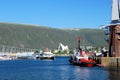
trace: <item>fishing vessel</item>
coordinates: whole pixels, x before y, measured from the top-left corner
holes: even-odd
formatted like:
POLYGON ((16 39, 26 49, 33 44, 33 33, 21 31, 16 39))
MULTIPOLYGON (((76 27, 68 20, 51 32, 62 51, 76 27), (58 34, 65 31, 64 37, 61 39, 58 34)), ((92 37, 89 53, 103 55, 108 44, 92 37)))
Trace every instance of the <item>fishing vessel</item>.
POLYGON ((89 53, 84 50, 83 51, 80 47, 80 36, 78 36, 78 48, 73 51, 73 55, 70 56, 69 62, 74 65, 83 66, 91 67, 96 65, 96 63, 90 56, 94 55, 92 54, 94 53, 89 53))

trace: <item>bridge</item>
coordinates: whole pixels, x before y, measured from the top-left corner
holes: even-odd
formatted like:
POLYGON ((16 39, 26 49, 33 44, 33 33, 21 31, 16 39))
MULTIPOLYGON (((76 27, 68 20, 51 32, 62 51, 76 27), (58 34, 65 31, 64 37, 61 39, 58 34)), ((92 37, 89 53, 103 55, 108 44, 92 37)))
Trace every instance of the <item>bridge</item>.
POLYGON ((14 46, 5 46, 5 45, 0 45, 0 58, 1 60, 5 60, 8 59, 9 60, 9 59, 15 59, 19 57, 21 57, 21 58, 29 58, 32 57, 32 56, 34 54, 35 51, 41 51, 39 49, 30 49, 30 48, 19 48, 19 47, 14 47, 14 46), (6 57, 8 57, 6 58, 6 57), (8 59, 8 58, 10 58, 8 59))

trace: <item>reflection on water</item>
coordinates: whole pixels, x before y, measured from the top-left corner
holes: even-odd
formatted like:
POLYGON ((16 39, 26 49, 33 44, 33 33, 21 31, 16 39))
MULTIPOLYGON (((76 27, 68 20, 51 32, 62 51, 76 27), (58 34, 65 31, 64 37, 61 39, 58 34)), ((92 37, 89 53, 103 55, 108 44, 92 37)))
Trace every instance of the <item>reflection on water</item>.
POLYGON ((109 71, 111 80, 120 80, 120 68, 109 68, 108 71, 109 71))
POLYGON ((0 80, 112 80, 110 79, 114 80, 118 80, 119 76, 120 76, 120 72, 115 70, 109 70, 105 68, 99 67, 82 67, 71 65, 68 60, 69 60, 69 57, 58 57, 54 60, 22 60, 6 61, 0 61, 0 80))
POLYGON ((109 73, 105 70, 107 69, 96 67, 83 67, 76 69, 75 73, 80 75, 76 75, 76 77, 78 77, 77 80, 109 80, 109 73), (82 76, 83 77, 80 77, 78 76, 82 76))

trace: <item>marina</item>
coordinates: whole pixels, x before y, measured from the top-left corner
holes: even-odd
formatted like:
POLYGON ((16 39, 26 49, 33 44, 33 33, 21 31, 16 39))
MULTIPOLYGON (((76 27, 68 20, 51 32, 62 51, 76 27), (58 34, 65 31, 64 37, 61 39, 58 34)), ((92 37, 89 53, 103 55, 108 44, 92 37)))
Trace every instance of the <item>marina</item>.
MULTIPOLYGON (((69 30, 64 33, 66 34, 63 34, 64 30, 60 29, 61 34, 59 35, 58 33, 55 37, 53 35, 55 34, 54 31, 49 31, 49 29, 50 28, 46 28, 48 31, 42 32, 45 30, 41 28, 39 32, 39 27, 32 31, 33 27, 29 30, 26 30, 31 32, 27 34, 27 33, 23 34, 21 37, 20 41, 18 41, 19 45, 20 43, 21 48, 19 47, 10 46, 0 45, 0 80, 120 80, 120 13, 119 0, 112 0, 111 21, 109 24, 101 26, 100 28, 104 30, 105 30, 105 35, 107 46, 102 46, 101 49, 95 47, 94 50, 91 48, 85 48, 80 46, 86 45, 84 43, 85 43, 89 46, 93 45, 97 45, 92 41, 91 37, 88 36, 88 41, 90 41, 90 43, 86 41, 87 37, 84 35, 88 33, 85 33, 81 39, 81 35, 78 33, 79 31, 78 29, 77 32, 72 31, 70 32, 69 30), (66 40, 64 40, 65 35, 69 37, 67 33, 69 31, 69 35, 73 35, 74 37, 78 36, 76 42, 73 38, 69 38, 66 40), (31 48, 26 48, 24 47, 24 43, 28 43, 26 46, 30 46, 31 48), (28 36, 24 36, 25 40, 22 44, 22 41, 23 35, 27 35, 28 36), (67 44, 69 44, 72 42, 72 46, 70 47, 69 48, 67 44), (33 47, 33 46, 38 48, 39 49, 30 49, 33 47), (58 42, 59 43, 58 48, 55 49, 54 46, 58 47, 57 46, 58 42), (56 39, 61 36, 62 33, 62 36, 62 38, 56 39), (63 45, 62 41, 66 41, 63 43, 67 43, 63 45), (52 43, 52 44, 48 46, 48 43, 52 43), (37 32, 36 36, 32 33, 36 33, 37 32), (78 43, 76 48, 75 44, 78 43), (43 39, 43 40, 40 41, 39 39, 43 39), (41 34, 44 36, 39 36, 41 34), (33 45, 32 46, 28 45, 29 44, 33 45), (44 40, 42 37, 45 37, 44 40), (44 44, 42 46, 41 42, 42 43, 44 44), (41 31, 42 33, 38 33, 41 31), (37 38, 38 36, 39 38, 38 40, 37 38), (32 36, 32 37, 29 36, 33 35, 32 36), (71 42, 67 42, 70 41, 72 41, 71 42), (35 45, 39 44, 38 45, 38 46, 35 45), (100 50, 96 51, 98 49, 100 50), (34 39, 33 41, 31 40, 34 39), (57 41, 52 41, 55 40, 57 41), (81 45, 82 42, 83 44, 81 45)), ((13 40, 13 44, 14 43, 17 45, 17 40, 13 40)), ((0 36, 1 42, 3 41, 4 42, 0 36)), ((56 30, 55 28, 56 32, 58 32, 57 28, 56 30)), ((24 28, 23 30, 22 28, 23 32, 24 33, 24 28)), ((16 31, 15 35, 18 32, 16 31)), ((94 36, 94 34, 91 35, 94 36)), ((96 37, 99 38, 99 36, 96 37)), ((94 39, 97 40, 99 39, 94 39)), ((9 39, 8 42, 9 44, 9 39)), ((99 46, 100 47, 100 43, 99 46)))

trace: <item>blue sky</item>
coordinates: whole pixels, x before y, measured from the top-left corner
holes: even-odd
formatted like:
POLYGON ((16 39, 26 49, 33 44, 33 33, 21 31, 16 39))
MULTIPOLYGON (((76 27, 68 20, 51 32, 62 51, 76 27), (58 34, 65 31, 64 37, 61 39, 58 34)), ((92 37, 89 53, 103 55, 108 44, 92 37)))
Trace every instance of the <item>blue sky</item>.
POLYGON ((25 24, 33 24, 38 25, 51 27, 56 28, 99 28, 100 25, 102 25, 106 24, 110 22, 111 14, 111 1, 113 0, 0 0, 0 22, 20 23, 25 24))

